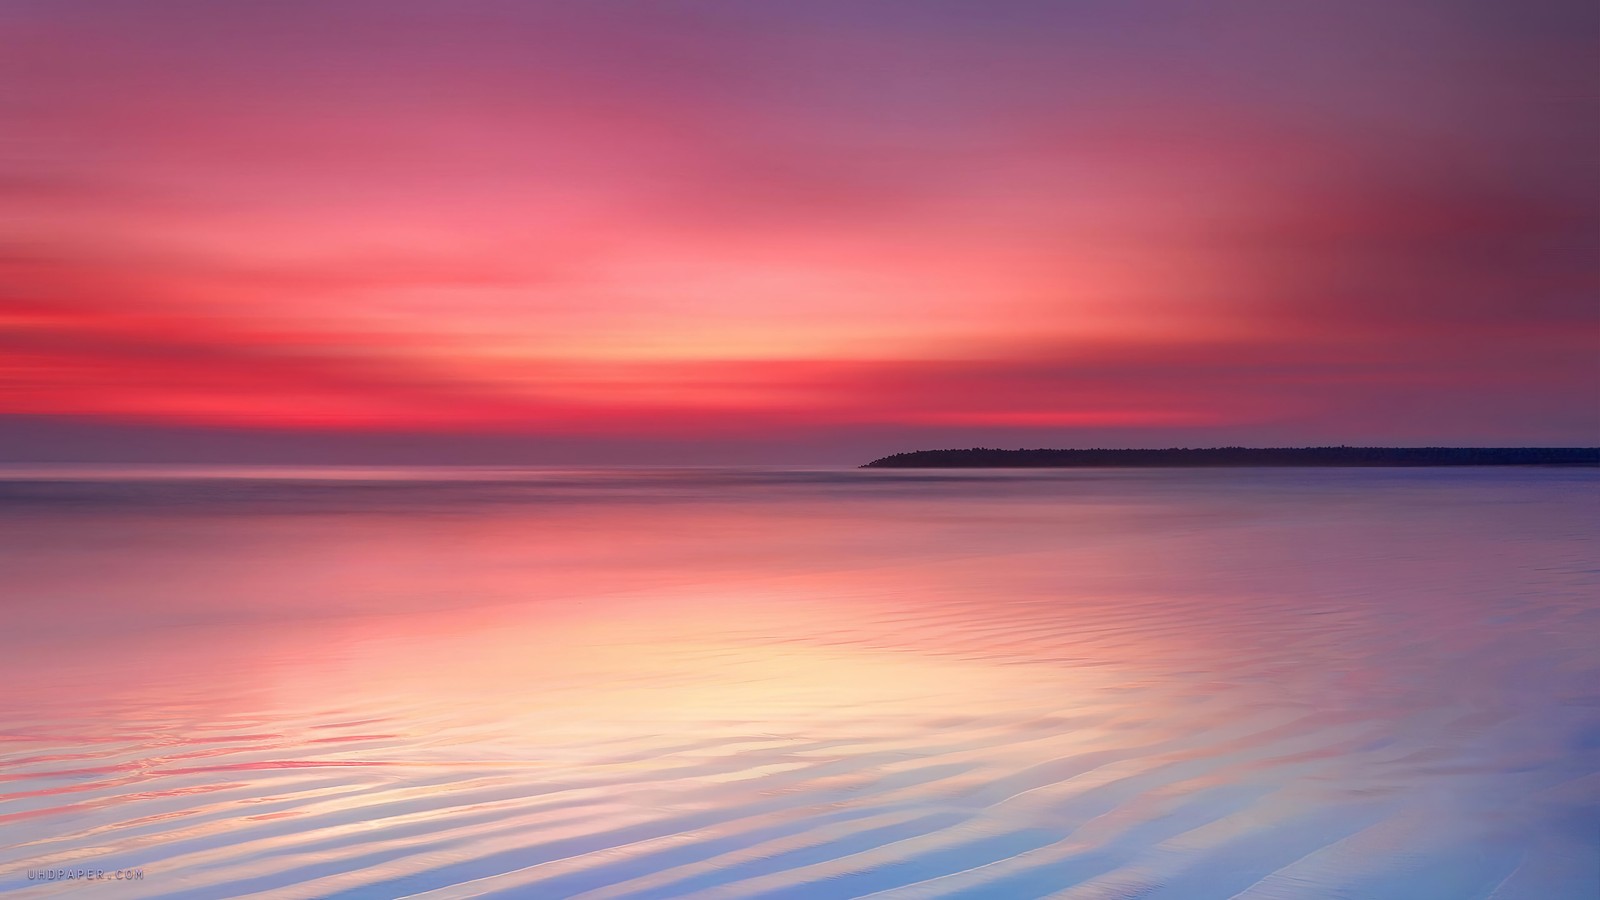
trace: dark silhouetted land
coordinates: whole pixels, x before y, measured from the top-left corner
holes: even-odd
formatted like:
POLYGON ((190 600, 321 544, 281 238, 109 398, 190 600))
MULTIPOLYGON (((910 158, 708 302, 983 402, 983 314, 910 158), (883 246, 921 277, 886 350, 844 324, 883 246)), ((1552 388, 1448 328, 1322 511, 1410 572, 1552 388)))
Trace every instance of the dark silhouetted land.
POLYGON ((983 448, 911 451, 883 457, 862 466, 878 468, 1055 468, 1094 467, 1326 467, 1559 465, 1564 466, 1600 466, 1600 447, 1561 448, 1405 447, 1338 447, 1250 448, 1245 447, 1144 449, 1023 449, 1011 450, 983 448))

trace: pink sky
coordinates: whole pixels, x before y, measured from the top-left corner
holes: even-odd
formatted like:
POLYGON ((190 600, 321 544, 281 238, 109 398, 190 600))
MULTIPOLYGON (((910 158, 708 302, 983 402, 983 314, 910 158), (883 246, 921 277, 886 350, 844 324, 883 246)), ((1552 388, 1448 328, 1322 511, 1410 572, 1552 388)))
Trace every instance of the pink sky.
POLYGON ((0 244, 0 430, 18 457, 117 455, 104 444, 138 433, 146 455, 199 456, 298 440, 357 449, 382 436, 418 438, 440 462, 492 446, 520 455, 648 461, 675 441, 688 459, 840 458, 927 446, 1274 443, 1594 444, 1600 436, 1600 105, 1594 73, 1600 12, 1581 2, 1120 3, 1084 2, 103 3, 27 0, 0 5, 0 244))

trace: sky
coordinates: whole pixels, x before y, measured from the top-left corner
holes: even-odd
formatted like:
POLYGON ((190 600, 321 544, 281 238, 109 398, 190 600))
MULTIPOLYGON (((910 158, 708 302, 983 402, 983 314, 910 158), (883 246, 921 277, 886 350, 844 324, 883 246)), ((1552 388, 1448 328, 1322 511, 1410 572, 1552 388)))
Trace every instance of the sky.
POLYGON ((0 461, 238 461, 626 463, 840 463, 929 446, 1590 445, 1600 442, 1600 11, 1591 0, 1146 0, 654 0, 309 2, 0 0, 0 461))

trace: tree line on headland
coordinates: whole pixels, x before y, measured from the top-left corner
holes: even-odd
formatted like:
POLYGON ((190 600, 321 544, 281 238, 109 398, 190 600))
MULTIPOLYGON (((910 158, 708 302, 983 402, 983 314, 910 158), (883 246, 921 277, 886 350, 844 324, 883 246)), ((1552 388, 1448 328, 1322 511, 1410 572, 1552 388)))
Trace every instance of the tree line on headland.
POLYGON ((912 451, 894 454, 867 463, 863 468, 957 468, 1168 467, 1314 466, 1318 467, 1552 465, 1600 466, 1600 447, 1559 448, 1411 447, 1366 447, 1336 446, 1295 448, 1249 448, 1245 447, 1134 449, 1015 449, 980 448, 912 451))

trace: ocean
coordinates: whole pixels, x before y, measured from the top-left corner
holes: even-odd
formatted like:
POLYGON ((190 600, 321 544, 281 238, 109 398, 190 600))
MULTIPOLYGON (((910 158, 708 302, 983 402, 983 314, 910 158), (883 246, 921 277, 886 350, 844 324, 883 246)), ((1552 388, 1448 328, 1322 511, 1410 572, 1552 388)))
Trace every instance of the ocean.
POLYGON ((1600 876, 1600 471, 1561 469, 966 470, 146 468, 4 470, 0 488, 0 897, 80 896, 115 898, 926 898, 1357 898, 1361 900, 1593 900, 1600 876))

